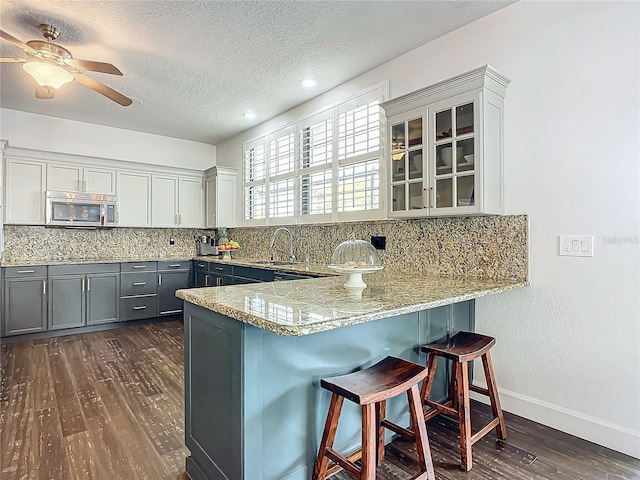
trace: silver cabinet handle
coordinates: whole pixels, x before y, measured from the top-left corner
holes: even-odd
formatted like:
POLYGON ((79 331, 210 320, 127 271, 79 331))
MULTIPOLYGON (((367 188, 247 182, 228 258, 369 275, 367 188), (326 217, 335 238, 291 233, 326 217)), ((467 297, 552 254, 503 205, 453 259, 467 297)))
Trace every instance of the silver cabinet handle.
POLYGON ((85 289, 85 279, 83 279, 85 278, 81 279, 81 289, 84 293, 85 289))
POLYGON ((217 280, 217 286, 221 286, 222 284, 222 278, 219 277, 215 280, 217 280))
POLYGON ((87 189, 87 184, 86 180, 84 181, 83 182, 83 191, 85 191, 86 193, 87 189))
POLYGON ((428 190, 428 204, 427 202, 428 207, 426 208, 432 208, 431 201, 431 197, 432 187, 429 187, 428 190))
POLYGON ((90 291, 90 280, 91 279, 87 278, 86 289, 86 291, 90 291))
POLYGON ((82 184, 83 184, 82 180, 77 180, 77 190, 81 192, 82 192, 82 184))
POLYGON ((136 269, 143 269, 147 267, 146 265, 134 265, 133 268, 136 269))
POLYGON ((43 295, 46 295, 47 291, 47 281, 45 280, 43 280, 43 295))
POLYGON ((162 283, 162 278, 161 274, 158 274, 158 283, 161 287, 162 283))
POLYGON ((215 270, 222 271, 223 269, 223 267, 214 267, 215 270))
POLYGON ((203 268, 207 266, 203 264, 198 264, 198 267, 203 268))
POLYGON ((35 270, 18 270, 17 273, 20 274, 35 273, 35 270))
POLYGON ((207 275, 205 275, 205 286, 209 286, 209 276, 207 275))
POLYGON ((133 310, 143 310, 147 308, 146 306, 135 306, 134 305, 133 310))
MULTIPOLYGON (((178 264, 170 264, 169 267, 172 268, 178 268, 182 265, 178 264)), ((201 264, 200 266, 202 266, 201 264)))
POLYGON ((133 286, 143 286, 147 284, 146 282, 135 282, 134 281, 133 286))

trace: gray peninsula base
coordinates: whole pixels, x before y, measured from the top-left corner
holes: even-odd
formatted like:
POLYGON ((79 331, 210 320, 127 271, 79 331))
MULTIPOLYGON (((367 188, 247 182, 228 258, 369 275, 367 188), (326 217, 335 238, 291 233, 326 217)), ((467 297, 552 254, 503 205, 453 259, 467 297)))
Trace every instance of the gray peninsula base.
MULTIPOLYGON (((348 373, 371 365, 389 354, 422 364, 426 361, 419 347, 461 330, 473 331, 475 300, 445 306, 368 322, 304 336, 280 336, 185 301, 185 427, 186 445, 192 453, 186 460, 186 472, 195 480, 310 480, 331 394, 318 386, 321 378, 348 373)), ((360 408, 350 402, 345 402, 335 445, 340 452, 349 452, 360 447, 360 408)), ((406 396, 400 396, 388 402, 388 417, 401 425, 410 426, 406 396)), ((448 369, 440 365, 432 395, 444 399, 447 389, 448 369)))

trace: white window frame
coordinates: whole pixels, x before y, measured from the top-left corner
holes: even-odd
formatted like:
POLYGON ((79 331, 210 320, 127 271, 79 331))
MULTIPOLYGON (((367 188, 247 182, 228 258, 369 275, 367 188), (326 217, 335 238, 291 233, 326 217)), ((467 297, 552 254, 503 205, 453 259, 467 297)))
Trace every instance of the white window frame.
POLYGON ((382 103, 388 96, 388 81, 376 85, 332 106, 256 139, 244 143, 242 155, 243 169, 243 226, 260 225, 282 225, 355 221, 385 219, 388 188, 386 184, 386 119, 383 111, 379 106, 379 150, 338 159, 339 141, 339 130, 338 119, 340 114, 375 101, 382 103), (341 167, 365 162, 377 158, 379 171, 378 209, 338 212, 338 175, 341 167), (331 157, 328 169, 325 164, 304 168, 302 164, 302 133, 305 129, 330 118, 332 122, 332 140, 331 157), (302 176, 331 169, 331 213, 303 214, 301 205, 302 185, 302 176), (294 171, 275 175, 270 174, 271 153, 269 147, 271 141, 293 132, 294 137, 294 171), (293 216, 269 217, 271 189, 274 182, 285 180, 292 177, 294 181, 294 211, 293 216), (266 166, 265 179, 247 182, 246 175, 247 164, 246 152, 263 144, 266 149, 266 166), (246 194, 248 187, 265 185, 265 218, 246 218, 247 199, 246 194))

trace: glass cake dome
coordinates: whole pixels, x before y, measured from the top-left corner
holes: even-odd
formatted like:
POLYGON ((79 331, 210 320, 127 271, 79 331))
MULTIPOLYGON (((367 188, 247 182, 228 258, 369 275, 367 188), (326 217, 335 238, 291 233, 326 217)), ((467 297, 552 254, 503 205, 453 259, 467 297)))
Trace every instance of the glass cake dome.
POLYGON ((348 289, 353 288, 364 289, 366 286, 362 279, 362 274, 376 271, 383 268, 381 260, 375 248, 367 241, 356 239, 353 233, 350 238, 337 246, 332 254, 331 263, 328 267, 339 273, 349 274, 349 279, 344 286, 348 289))
POLYGON ((335 267, 351 269, 366 269, 370 267, 382 267, 382 262, 376 250, 371 243, 362 240, 356 239, 354 234, 351 234, 350 238, 337 246, 332 255, 330 267, 335 267))

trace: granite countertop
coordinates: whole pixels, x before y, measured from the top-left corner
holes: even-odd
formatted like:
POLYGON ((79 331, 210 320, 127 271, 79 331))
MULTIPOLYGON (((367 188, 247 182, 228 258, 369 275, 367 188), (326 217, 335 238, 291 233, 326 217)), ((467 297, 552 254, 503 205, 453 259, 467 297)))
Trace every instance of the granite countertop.
MULTIPOLYGON (((382 270, 378 272, 362 275, 367 286, 359 298, 350 296, 344 286, 346 276, 338 276, 288 281, 178 290, 177 296, 191 303, 276 334, 286 336, 301 336, 464 301, 527 286, 528 281, 484 279, 456 276, 449 277, 424 275, 408 272, 382 270)), ((234 259, 232 264, 240 264, 234 259)))
POLYGON ((232 258, 232 260, 223 260, 221 256, 194 256, 193 260, 237 266, 242 266, 295 273, 319 276, 335 276, 336 272, 328 268, 326 264, 311 263, 307 268, 306 262, 298 262, 290 263, 280 262, 276 264, 264 263, 266 260, 260 258, 248 257, 232 258))
POLYGON ((133 262, 154 261, 189 260, 192 258, 188 256, 156 256, 140 256, 130 257, 108 258, 96 258, 52 259, 37 259, 13 261, 9 259, 2 262, 2 267, 44 266, 59 265, 90 264, 119 263, 133 262))

